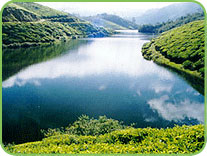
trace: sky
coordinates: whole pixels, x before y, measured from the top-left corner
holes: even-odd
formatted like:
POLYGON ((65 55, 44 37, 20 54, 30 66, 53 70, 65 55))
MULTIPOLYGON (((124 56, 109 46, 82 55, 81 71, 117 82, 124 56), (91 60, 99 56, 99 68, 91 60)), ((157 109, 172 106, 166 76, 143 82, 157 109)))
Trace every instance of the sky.
POLYGON ((48 6, 55 9, 67 12, 73 14, 78 14, 81 16, 87 16, 94 15, 100 13, 106 13, 118 15, 124 17, 130 16, 134 16, 147 10, 152 9, 160 8, 164 7, 168 5, 175 4, 174 2, 39 2, 40 4, 48 6))

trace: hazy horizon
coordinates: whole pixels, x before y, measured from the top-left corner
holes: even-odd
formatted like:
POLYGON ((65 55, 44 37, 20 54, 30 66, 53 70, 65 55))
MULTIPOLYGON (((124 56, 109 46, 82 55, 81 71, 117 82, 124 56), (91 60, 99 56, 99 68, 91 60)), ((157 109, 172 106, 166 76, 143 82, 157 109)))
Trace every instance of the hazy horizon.
POLYGON ((75 14, 81 16, 92 16, 97 14, 106 13, 118 15, 124 17, 132 17, 138 14, 141 14, 148 10, 151 10, 165 7, 169 5, 181 3, 179 2, 36 2, 38 3, 52 8, 55 9, 73 14, 75 14), (127 10, 127 15, 126 13, 127 10))

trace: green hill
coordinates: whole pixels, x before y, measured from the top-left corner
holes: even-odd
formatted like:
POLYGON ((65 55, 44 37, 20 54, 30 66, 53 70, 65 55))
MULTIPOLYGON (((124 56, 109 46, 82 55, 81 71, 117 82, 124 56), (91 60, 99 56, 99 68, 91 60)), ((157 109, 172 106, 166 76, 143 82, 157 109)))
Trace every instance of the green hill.
POLYGON ((137 153, 144 154, 161 153, 176 154, 188 154, 197 152, 203 147, 204 143, 204 125, 185 126, 187 125, 180 126, 176 126, 172 128, 161 129, 153 128, 136 128, 124 126, 121 122, 112 119, 108 119, 104 116, 100 116, 99 119, 91 119, 87 116, 81 116, 78 120, 74 122, 71 126, 64 129, 49 129, 45 134, 45 138, 40 141, 32 142, 16 145, 7 145, 5 149, 12 153, 19 153, 28 154, 32 153, 41 154, 50 154, 54 153, 59 154, 84 154, 88 153, 111 154, 119 153, 126 154, 133 154, 137 153))
POLYGON ((160 23, 155 25, 147 24, 139 26, 138 30, 140 31, 138 32, 147 33, 161 33, 165 31, 168 31, 169 30, 183 25, 197 20, 204 20, 204 14, 202 11, 201 13, 197 12, 197 13, 186 15, 188 16, 183 16, 179 18, 174 21, 173 20, 166 22, 160 23))
POLYGON ((37 14, 44 18, 52 17, 56 16, 57 17, 62 16, 66 16, 70 14, 63 12, 50 8, 46 6, 41 5, 37 3, 27 2, 15 2, 17 3, 13 3, 24 8, 28 10, 32 11, 32 12, 37 14))
POLYGON ((3 11, 3 23, 2 27, 3 45, 5 47, 31 46, 43 44, 50 44, 55 42, 64 41, 74 38, 85 37, 98 37, 109 36, 112 32, 104 28, 97 27, 86 21, 80 19, 76 17, 72 16, 67 13, 61 12, 42 5, 36 3, 26 2, 15 2, 17 3, 12 3, 7 6, 3 11))
POLYGON ((196 78, 200 79, 199 83, 203 83, 204 77, 204 63, 205 47, 204 45, 205 41, 204 36, 205 38, 204 31, 204 22, 205 21, 201 20, 200 21, 196 21, 186 24, 182 26, 163 33, 158 37, 154 39, 151 40, 151 42, 144 44, 142 50, 142 55, 143 55, 145 59, 152 60, 156 63, 162 65, 166 66, 177 71, 181 73, 186 73, 184 74, 190 75, 196 78))
POLYGON ((115 30, 130 29, 136 29, 138 28, 137 24, 134 23, 130 21, 124 19, 120 17, 115 15, 112 15, 104 13, 103 14, 99 14, 95 16, 93 16, 85 17, 84 19, 89 21, 98 26, 100 26, 108 28, 115 30))
POLYGON ((28 22, 40 20, 40 16, 39 15, 28 10, 20 6, 15 4, 16 3, 12 3, 8 5, 4 10, 2 16, 2 21, 5 22, 23 22, 21 21, 28 22))

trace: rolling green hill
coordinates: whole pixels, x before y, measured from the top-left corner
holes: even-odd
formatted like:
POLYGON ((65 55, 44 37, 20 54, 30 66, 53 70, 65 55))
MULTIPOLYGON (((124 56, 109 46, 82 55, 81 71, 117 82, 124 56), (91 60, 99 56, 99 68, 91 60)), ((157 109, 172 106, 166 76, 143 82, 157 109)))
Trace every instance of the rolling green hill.
POLYGON ((67 13, 61 12, 42 5, 36 3, 26 2, 15 2, 17 3, 12 3, 7 6, 3 11, 3 23, 2 27, 3 45, 5 47, 33 46, 43 44, 50 44, 55 42, 64 41, 81 37, 98 37, 109 36, 112 32, 104 28, 97 27, 86 21, 82 20, 67 13))
POLYGON ((204 13, 202 12, 197 12, 197 13, 186 15, 188 16, 183 16, 179 18, 174 21, 170 21, 161 23, 155 25, 147 24, 139 26, 138 30, 140 31, 138 32, 147 33, 161 33, 165 31, 168 31, 169 30, 183 25, 197 20, 204 20, 204 13))
POLYGON ((156 63, 170 68, 182 73, 184 73, 200 79, 199 83, 203 83, 204 77, 204 63, 205 47, 204 45, 205 41, 204 36, 205 38, 204 31, 204 21, 202 20, 198 20, 200 21, 195 21, 184 25, 182 26, 163 33, 158 37, 154 39, 151 40, 151 42, 144 44, 142 50, 142 54, 146 60, 152 60, 156 63))
POLYGON ((100 26, 108 28, 115 30, 130 29, 136 29, 139 27, 136 24, 130 21, 124 19, 118 16, 104 13, 103 14, 99 14, 95 16, 93 16, 85 17, 84 19, 89 21, 98 26, 100 26))
POLYGON ((53 17, 66 16, 70 14, 63 12, 50 8, 46 6, 40 5, 42 4, 27 2, 15 2, 17 3, 13 3, 24 8, 28 10, 32 11, 32 12, 37 14, 44 18, 53 17))
POLYGON ((2 16, 2 21, 5 22, 19 22, 23 21, 26 22, 30 22, 40 20, 40 16, 39 15, 24 8, 20 6, 15 4, 16 3, 12 3, 8 5, 4 10, 2 16))
POLYGON ((161 153, 176 154, 188 154, 192 153, 197 152, 203 147, 204 143, 204 125, 185 126, 187 125, 180 126, 176 126, 172 128, 161 129, 153 128, 135 128, 122 125, 118 120, 108 119, 104 116, 100 116, 99 119, 91 119, 87 116, 81 116, 78 120, 74 122, 71 126, 64 129, 49 129, 45 134, 45 138, 40 141, 32 142, 16 145, 7 145, 5 149, 12 153, 18 153, 29 154, 33 153, 40 154, 56 153, 61 154, 84 154, 88 153, 111 154, 119 153, 126 154, 133 154, 137 153, 144 154, 161 153))

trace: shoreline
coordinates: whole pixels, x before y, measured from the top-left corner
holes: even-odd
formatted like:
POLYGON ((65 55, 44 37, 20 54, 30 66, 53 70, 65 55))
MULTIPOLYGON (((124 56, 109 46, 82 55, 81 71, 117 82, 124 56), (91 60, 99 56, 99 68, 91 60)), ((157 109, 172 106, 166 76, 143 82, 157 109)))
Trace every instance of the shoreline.
MULTIPOLYGON (((147 60, 152 61, 158 65, 165 67, 179 74, 183 78, 188 81, 193 82, 195 81, 199 83, 199 85, 203 85, 204 86, 204 79, 197 71, 193 71, 186 69, 185 70, 181 64, 177 64, 164 57, 160 52, 155 49, 155 46, 153 41, 150 42, 148 42, 143 45, 142 48, 141 53, 142 51, 142 56, 147 60)), ((194 89, 195 87, 203 96, 204 94, 204 87, 201 88, 197 88, 191 84, 192 85, 194 89)))

